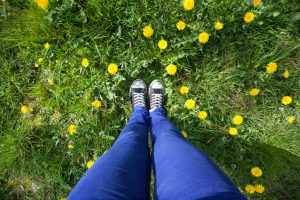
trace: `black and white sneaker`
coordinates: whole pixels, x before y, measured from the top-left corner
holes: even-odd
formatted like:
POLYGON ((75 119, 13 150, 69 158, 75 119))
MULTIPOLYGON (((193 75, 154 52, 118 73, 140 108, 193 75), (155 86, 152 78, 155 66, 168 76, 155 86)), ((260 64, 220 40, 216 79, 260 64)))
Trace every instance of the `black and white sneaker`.
POLYGON ((161 82, 162 81, 157 80, 153 80, 155 81, 152 81, 149 87, 149 91, 150 107, 150 112, 154 110, 156 108, 163 108, 164 100, 164 88, 161 82))
POLYGON ((132 106, 133 107, 137 106, 141 106, 146 108, 146 103, 147 87, 146 83, 142 80, 140 79, 136 79, 132 84, 130 88, 129 94, 132 106))

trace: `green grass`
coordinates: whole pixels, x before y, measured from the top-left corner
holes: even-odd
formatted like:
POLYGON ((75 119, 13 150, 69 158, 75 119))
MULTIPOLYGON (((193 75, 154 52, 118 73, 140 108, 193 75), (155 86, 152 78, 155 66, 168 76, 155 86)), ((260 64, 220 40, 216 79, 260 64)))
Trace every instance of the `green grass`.
POLYGON ((245 185, 261 183, 267 188, 263 194, 246 194, 249 199, 279 200, 288 199, 300 199, 300 135, 299 115, 300 73, 300 3, 296 0, 264 0, 259 8, 253 8, 251 1, 217 0, 197 1, 193 11, 184 11, 180 0, 172 1, 160 0, 148 1, 120 0, 116 1, 94 0, 83 1, 75 0, 51 0, 47 11, 39 9, 32 1, 5 0, 0 3, 0 76, 0 172, 0 199, 59 199, 66 196, 85 171, 87 161, 98 158, 109 149, 126 123, 131 112, 131 107, 128 97, 128 89, 132 81, 137 78, 142 78, 148 83, 154 79, 161 79, 165 84, 168 97, 166 107, 170 119, 182 130, 187 131, 189 141, 207 153, 233 180, 244 191, 245 185), (235 138, 227 133, 232 117, 237 114, 244 116, 244 123, 238 127, 239 133, 235 138), (146 39, 142 34, 143 27, 151 23, 155 32, 151 39, 146 39), (265 72, 265 66, 271 61, 276 61, 278 65, 277 73, 270 75, 265 72), (255 21, 249 25, 245 25, 242 18, 246 12, 252 10, 255 14, 255 21), (202 45, 197 40, 198 34, 203 31, 210 33, 210 38, 208 44, 202 45), (165 68, 170 62, 176 64, 178 70, 175 76, 166 75, 165 68), (107 73, 108 63, 118 63, 120 70, 113 76, 107 73), (256 178, 251 175, 250 170, 254 166, 260 166, 264 173, 262 177, 256 178), (184 109, 184 102, 190 98, 196 100, 196 107, 192 110, 184 109), (170 43, 166 50, 160 52, 157 43, 162 37, 170 43), (286 95, 293 96, 293 103, 288 106, 281 105, 281 98, 286 95), (67 129, 70 124, 77 124, 77 134, 67 137, 67 129), (184 20, 187 24, 186 30, 179 32, 174 25, 180 20, 184 20), (201 110, 206 110, 210 116, 203 122, 197 118, 197 113, 201 110), (222 21, 225 25, 223 30, 216 32, 213 25, 214 21, 222 21), (178 90, 182 84, 190 87, 189 95, 181 95, 178 90), (21 105, 30 105, 34 110, 25 115, 20 112, 21 105), (91 102, 95 99, 100 99, 103 105, 99 110, 92 108, 91 102), (257 97, 249 96, 248 91, 254 87, 260 88, 261 92, 257 97), (89 58, 90 65, 84 69, 80 63, 83 57, 89 58), (293 125, 287 122, 287 116, 296 116, 296 121, 293 125), (284 70, 289 70, 290 76, 287 80, 280 76, 284 70), (38 68, 33 67, 39 58, 44 58, 38 68), (74 149, 70 151, 67 147, 69 142, 74 142, 74 149), (42 47, 47 41, 52 47, 47 50, 42 47), (56 84, 49 86, 48 79, 53 79, 56 84))

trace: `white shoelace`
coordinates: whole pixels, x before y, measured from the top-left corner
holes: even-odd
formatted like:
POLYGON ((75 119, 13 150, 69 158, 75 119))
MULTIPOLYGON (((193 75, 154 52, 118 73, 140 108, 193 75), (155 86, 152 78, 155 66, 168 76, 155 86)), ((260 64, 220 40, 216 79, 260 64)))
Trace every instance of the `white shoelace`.
POLYGON ((132 94, 133 96, 133 105, 137 106, 141 106, 146 107, 145 98, 144 94, 142 93, 134 93, 132 94))
POLYGON ((151 109, 158 108, 162 107, 163 103, 163 95, 161 94, 152 94, 151 97, 151 102, 150 106, 151 104, 151 109))

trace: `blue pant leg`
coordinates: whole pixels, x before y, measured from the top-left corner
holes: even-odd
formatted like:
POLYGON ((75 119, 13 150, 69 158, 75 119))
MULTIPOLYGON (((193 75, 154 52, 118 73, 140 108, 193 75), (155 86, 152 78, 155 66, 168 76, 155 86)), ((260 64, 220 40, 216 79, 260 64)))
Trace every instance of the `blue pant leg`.
POLYGON ((192 199, 205 200, 245 200, 246 198, 240 193, 238 189, 224 172, 219 168, 202 152, 189 143, 181 134, 179 130, 165 117, 164 110, 159 108, 150 113, 150 127, 153 146, 152 160, 154 169, 155 183, 155 196, 157 200, 167 200, 171 199, 176 200, 188 200, 192 199))
POLYGON ((95 163, 83 176, 69 195, 67 199, 70 200, 105 200, 111 199, 124 200, 142 200, 149 199, 150 171, 150 155, 148 145, 148 137, 149 113, 144 107, 135 107, 134 111, 131 116, 128 123, 123 130, 114 144, 111 149, 98 159, 95 163))

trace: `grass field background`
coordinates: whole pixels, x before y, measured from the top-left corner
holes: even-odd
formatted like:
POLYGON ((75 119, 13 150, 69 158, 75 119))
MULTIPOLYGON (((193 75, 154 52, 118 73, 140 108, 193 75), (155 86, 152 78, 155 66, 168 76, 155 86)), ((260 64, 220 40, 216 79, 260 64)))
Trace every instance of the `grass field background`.
POLYGON ((129 85, 137 78, 142 78, 148 83, 154 79, 161 79, 166 87, 167 98, 166 107, 168 115, 178 128, 188 133, 187 139, 205 152, 226 172, 249 199, 274 200, 300 200, 300 127, 299 123, 300 65, 300 2, 296 0, 263 0, 257 8, 252 5, 252 1, 244 0, 215 0, 195 1, 195 7, 189 11, 184 10, 182 0, 147 0, 50 0, 46 10, 41 8, 33 1, 3 0, 0 3, 0 107, 0 199, 59 199, 65 197, 87 169, 87 163, 96 159, 109 149, 126 123, 131 112, 131 107, 128 96, 129 85), (262 184, 266 188, 263 193, 246 193, 245 186, 249 184, 262 184), (206 44, 198 43, 198 34, 205 31, 211 36, 206 44), (155 31, 150 39, 143 36, 143 28, 150 24, 155 31), (276 62, 278 66, 277 71, 272 74, 266 73, 266 66, 271 62, 276 62), (255 16, 253 23, 245 23, 243 17, 247 11, 252 11, 255 16), (120 70, 114 75, 108 74, 107 67, 111 63, 116 63, 120 70), (244 121, 240 126, 233 126, 232 119, 235 115, 243 115, 244 121), (166 66, 172 63, 178 67, 175 75, 166 74, 166 66), (264 174, 259 177, 254 177, 249 170, 256 166, 260 167, 264 174), (197 101, 194 109, 189 110, 183 106, 188 98, 197 101), (165 51, 158 48, 157 43, 162 38, 169 42, 165 51), (185 21, 187 27, 182 31, 176 30, 176 23, 180 20, 185 21), (283 105, 281 101, 283 96, 291 96, 293 100, 290 105, 283 105), (221 31, 215 31, 214 24, 217 20, 225 24, 221 31), (197 116, 202 109, 208 113, 206 120, 200 120, 197 116), (189 94, 181 95, 179 90, 182 85, 189 87, 189 94), (228 134, 229 127, 237 127, 239 133, 234 136, 228 134), (251 96, 248 91, 253 88, 260 88, 260 93, 256 96, 251 96), (72 135, 68 134, 68 126, 75 124, 77 132, 72 135), (103 103, 99 109, 90 104, 97 99, 103 103), (83 67, 81 62, 84 57, 89 61, 88 67, 83 67), (29 109, 27 113, 22 113, 20 108, 25 105, 29 109), (289 77, 285 78, 281 75, 285 70, 289 70, 289 77), (287 122, 290 116, 296 117, 294 123, 287 122), (51 48, 44 48, 45 43, 49 44, 51 48), (69 143, 73 145, 72 149, 68 148, 69 143))

